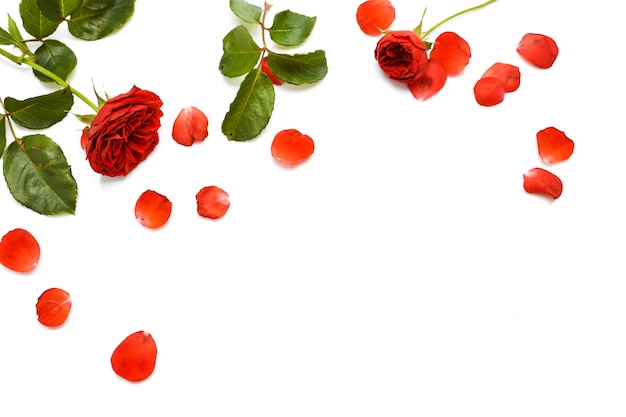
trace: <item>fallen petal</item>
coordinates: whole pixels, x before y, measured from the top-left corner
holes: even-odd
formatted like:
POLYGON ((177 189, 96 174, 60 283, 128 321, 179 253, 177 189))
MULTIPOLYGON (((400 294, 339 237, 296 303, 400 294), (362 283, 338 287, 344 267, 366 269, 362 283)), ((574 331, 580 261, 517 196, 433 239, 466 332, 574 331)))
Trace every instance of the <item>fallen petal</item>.
POLYGON ((262 70, 269 78, 273 85, 282 85, 283 81, 276 76, 271 70, 268 63, 267 62, 267 57, 263 57, 262 62, 262 70))
POLYGON ((314 141, 308 135, 304 135, 295 129, 286 129, 277 133, 271 145, 271 155, 277 160, 288 165, 296 165, 303 162, 313 154, 314 150, 314 141))
POLYGON ((380 35, 382 31, 388 29, 395 19, 395 8, 389 0, 368 0, 361 4, 357 9, 356 17, 358 25, 365 34, 374 36, 376 35, 380 35))
POLYGON ((178 143, 185 146, 190 146, 195 142, 204 141, 208 136, 208 119, 204 113, 195 107, 191 106, 182 109, 173 124, 172 137, 178 143))
POLYGON ((447 78, 447 72, 442 62, 436 61, 430 61, 430 62, 424 74, 417 80, 408 85, 411 92, 415 98, 421 101, 425 101, 433 96, 442 89, 446 82, 447 78))
POLYGON ((38 321, 42 324, 49 327, 57 327, 63 324, 69 315, 72 303, 69 293, 64 290, 57 288, 50 288, 42 293, 37 302, 36 306, 36 310, 38 317, 38 321))
POLYGON ((504 83, 500 79, 493 77, 486 77, 478 80, 474 88, 474 93, 477 103, 483 106, 493 106, 503 102, 505 91, 504 83))
POLYGON ((170 216, 172 208, 172 204, 168 198, 152 190, 146 190, 138 199, 135 206, 135 216, 139 223, 148 228, 154 229, 163 226, 168 220, 170 216))
POLYGON ((536 136, 537 138, 538 151, 541 159, 548 163, 555 163, 565 161, 573 154, 574 148, 574 142, 564 134, 565 133, 553 127, 549 127, 538 132, 536 136))
POLYGON ((519 54, 527 61, 531 64, 539 68, 546 69, 551 67, 557 58, 559 50, 555 41, 550 37, 540 34, 528 33, 523 36, 516 49, 519 54))
POLYGON ((521 75, 518 67, 513 65, 497 62, 490 67, 483 75, 481 78, 493 77, 501 80, 504 85, 505 92, 512 92, 518 89, 520 85, 520 79, 521 75))
POLYGON ((471 50, 469 44, 457 34, 453 32, 442 32, 436 39, 433 45, 433 48, 430 53, 430 61, 438 61, 442 63, 446 70, 448 75, 452 76, 461 73, 468 64, 471 56, 471 50))
POLYGON ((539 194, 547 196, 553 199, 556 199, 560 197, 562 193, 563 187, 562 181, 557 176, 546 170, 541 168, 534 168, 523 174, 524 183, 523 184, 525 191, 531 194, 539 194))
POLYGON ((18 272, 28 272, 34 269, 38 262, 40 257, 40 248, 38 243, 31 233, 22 229, 15 229, 5 234, 0 242, 0 263, 11 270, 18 272))
POLYGON ((197 211, 200 216, 212 219, 217 219, 223 217, 229 209, 230 203, 230 199, 228 194, 220 188, 215 186, 209 186, 201 189, 196 195, 197 205, 197 211))
POLYGON ((155 367, 157 352, 157 348, 152 336, 144 331, 138 331, 125 338, 117 347, 114 351, 111 357, 111 364, 113 369, 116 374, 125 379, 132 382, 142 381, 151 375, 155 367))

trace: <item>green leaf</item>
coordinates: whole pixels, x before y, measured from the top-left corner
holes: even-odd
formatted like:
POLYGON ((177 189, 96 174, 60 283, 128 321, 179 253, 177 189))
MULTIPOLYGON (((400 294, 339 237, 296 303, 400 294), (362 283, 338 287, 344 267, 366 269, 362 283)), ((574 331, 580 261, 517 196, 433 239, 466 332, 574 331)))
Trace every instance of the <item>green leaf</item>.
POLYGON ((288 83, 297 85, 313 83, 319 81, 325 77, 328 71, 325 52, 321 50, 306 54, 297 54, 293 55, 270 53, 268 56, 267 62, 270 68, 275 75, 282 80, 288 83))
MULTIPOLYGON (((91 8, 84 6, 71 15, 68 25, 69 30, 72 35, 80 39, 91 41, 101 39, 109 35, 123 27, 132 16, 134 11, 135 0, 112 0, 106 7, 98 8, 91 8)), ((103 5, 100 1, 97 5, 103 5)))
POLYGON ((87 0, 83 2, 83 7, 88 9, 95 10, 101 10, 107 7, 111 4, 113 0, 87 0))
POLYGON ((69 88, 65 88, 46 95, 35 97, 20 101, 10 97, 5 98, 5 107, 14 122, 23 127, 30 129, 42 129, 47 128, 61 121, 69 112, 73 104, 73 95, 69 88))
POLYGON ((8 19, 8 30, 12 37, 17 41, 21 43, 24 39, 20 31, 18 26, 12 17, 9 14, 8 19))
POLYGON ((6 146, 6 122, 5 117, 4 115, 0 115, 0 158, 1 158, 6 146))
POLYGON ((31 35, 37 39, 42 39, 49 36, 55 32, 60 22, 52 21, 43 15, 38 7, 37 0, 22 0, 20 4, 20 15, 22 19, 24 29, 31 35))
POLYGON ((270 38, 276 43, 283 46, 293 46, 300 45, 308 38, 312 31, 316 21, 316 17, 310 17, 287 10, 276 14, 274 18, 272 27, 269 30, 270 38))
POLYGON ((222 124, 222 131, 229 140, 240 141, 246 141, 257 137, 267 125, 269 121, 274 108, 275 92, 272 84, 268 77, 262 71, 255 69, 248 74, 241 84, 235 100, 231 104, 222 124))
POLYGON ((262 50, 254 41, 248 30, 243 26, 237 26, 224 37, 223 42, 223 55, 220 61, 219 68, 223 75, 230 77, 237 77, 245 74, 251 71, 257 64, 261 56, 262 50))
POLYGON ((82 4, 82 0, 37 0, 38 7, 44 16, 53 21, 59 21, 59 22, 77 10, 82 4))
POLYGON ((30 135, 21 139, 20 143, 14 142, 9 145, 4 156, 3 167, 4 176, 8 187, 15 200, 38 213, 48 215, 64 214, 73 214, 76 208, 77 194, 77 184, 72 175, 71 170, 61 149, 52 139, 43 135, 30 135))
MULTIPOLYGON (((58 76, 64 80, 66 80, 77 64, 77 58, 71 49, 61 42, 54 40, 45 40, 35 52, 36 62, 40 65, 58 76)), ((33 70, 36 77, 44 82, 53 82, 53 80, 35 70, 33 70)))
POLYGON ((243 0, 230 0, 230 7, 233 13, 242 20, 249 23, 260 23, 260 19, 262 14, 262 8, 251 4, 243 0))

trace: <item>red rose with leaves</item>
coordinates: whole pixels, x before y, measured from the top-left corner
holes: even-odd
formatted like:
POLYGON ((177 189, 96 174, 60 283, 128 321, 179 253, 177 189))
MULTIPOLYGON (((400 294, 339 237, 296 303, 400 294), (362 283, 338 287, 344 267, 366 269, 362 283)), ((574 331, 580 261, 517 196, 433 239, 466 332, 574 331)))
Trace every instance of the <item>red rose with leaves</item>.
POLYGON ((133 86, 130 91, 107 100, 93 120, 86 139, 86 148, 87 158, 93 170, 103 175, 113 177, 126 175, 148 156, 152 152, 159 142, 158 130, 161 125, 160 119, 163 114, 161 110, 162 102, 156 94, 133 86))
POLYGON ((410 83, 421 77, 428 67, 429 61, 423 41, 415 32, 407 30, 390 32, 381 38, 377 44, 375 51, 375 57, 383 71, 392 79, 404 83, 410 83))

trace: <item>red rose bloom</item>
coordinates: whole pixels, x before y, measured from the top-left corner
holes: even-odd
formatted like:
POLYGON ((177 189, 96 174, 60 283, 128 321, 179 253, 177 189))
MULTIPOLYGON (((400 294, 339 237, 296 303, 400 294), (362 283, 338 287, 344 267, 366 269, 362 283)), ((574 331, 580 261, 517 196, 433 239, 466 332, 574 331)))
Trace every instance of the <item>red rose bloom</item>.
POLYGON ((133 86, 129 92, 107 100, 96 116, 91 124, 86 141, 86 148, 87 158, 94 171, 110 177, 125 176, 149 155, 159 143, 158 130, 161 125, 160 119, 163 114, 161 110, 162 102, 156 94, 133 86))
POLYGON ((375 50, 375 57, 383 71, 392 79, 404 83, 410 83, 418 79, 425 71, 429 63, 424 44, 420 37, 416 33, 407 30, 390 32, 380 39, 375 50))

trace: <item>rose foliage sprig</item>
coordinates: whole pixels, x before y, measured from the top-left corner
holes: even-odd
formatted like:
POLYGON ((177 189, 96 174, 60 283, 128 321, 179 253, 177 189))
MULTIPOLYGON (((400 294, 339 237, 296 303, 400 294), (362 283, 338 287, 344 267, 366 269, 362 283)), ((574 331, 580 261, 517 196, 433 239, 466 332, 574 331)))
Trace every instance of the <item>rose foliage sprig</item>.
MULTIPOLYGON (((21 0, 19 8, 24 30, 30 37, 26 38, 13 18, 9 15, 7 29, 0 28, 0 55, 14 63, 31 67, 36 78, 45 83, 54 83, 62 88, 51 93, 24 99, 9 97, 0 100, 0 156, 3 160, 3 174, 9 190, 16 201, 36 212, 47 215, 64 214, 74 214, 76 207, 78 188, 70 167, 60 146, 49 137, 39 133, 19 137, 14 125, 31 130, 40 130, 48 128, 64 119, 73 107, 76 96, 97 113, 105 101, 96 94, 98 104, 94 103, 68 83, 68 79, 77 64, 77 57, 69 47, 62 42, 50 38, 62 24, 67 23, 69 33, 78 39, 92 41, 104 38, 122 27, 134 13, 135 0, 21 0), (14 140, 7 147, 7 130, 14 140)), ((89 123, 93 116, 78 116, 80 120, 89 123)))
POLYGON ((322 49, 302 54, 289 54, 277 53, 267 46, 266 32, 275 44, 288 48, 298 46, 308 39, 316 22, 316 17, 310 17, 287 10, 275 14, 271 28, 266 26, 266 17, 271 6, 266 1, 263 8, 250 4, 243 0, 230 0, 230 7, 233 13, 244 22, 260 25, 262 34, 262 47, 256 43, 245 24, 237 26, 223 38, 223 53, 219 68, 223 75, 233 78, 246 75, 241 83, 237 94, 223 120, 222 131, 229 140, 247 141, 257 137, 269 122, 274 108, 275 95, 274 86, 270 76, 275 77, 288 84, 297 85, 311 84, 322 80, 328 71, 325 53, 322 49), (264 70, 264 61, 269 68, 268 75, 264 70))

